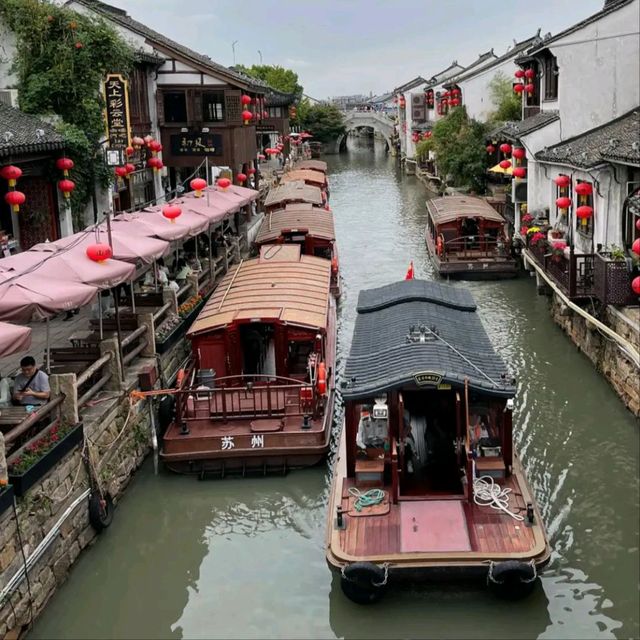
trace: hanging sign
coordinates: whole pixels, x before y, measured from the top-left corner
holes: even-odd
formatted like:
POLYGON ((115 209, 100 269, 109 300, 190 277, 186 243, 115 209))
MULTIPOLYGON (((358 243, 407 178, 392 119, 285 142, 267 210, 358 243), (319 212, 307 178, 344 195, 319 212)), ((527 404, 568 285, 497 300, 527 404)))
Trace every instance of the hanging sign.
POLYGON ((170 142, 171 152, 173 156, 205 155, 210 155, 219 156, 223 155, 223 138, 221 134, 203 133, 180 133, 182 134, 170 135, 170 142))
POLYGON ((128 84, 121 74, 108 74, 103 84, 103 88, 105 103, 105 113, 107 133, 107 144, 110 149, 125 149, 130 143, 130 128, 129 115, 128 84))

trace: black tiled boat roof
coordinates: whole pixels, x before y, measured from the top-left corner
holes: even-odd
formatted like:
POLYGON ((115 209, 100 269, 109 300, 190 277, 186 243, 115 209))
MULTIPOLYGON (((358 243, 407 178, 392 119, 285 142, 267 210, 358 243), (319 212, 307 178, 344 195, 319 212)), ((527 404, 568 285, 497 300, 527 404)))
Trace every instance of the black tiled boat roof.
POLYGON ((415 375, 427 372, 442 375, 442 381, 462 388, 467 378, 470 389, 489 395, 501 397, 514 397, 515 391, 511 377, 504 362, 496 353, 478 316, 473 298, 467 290, 430 281, 414 280, 402 281, 360 293, 353 339, 345 370, 342 394, 344 398, 353 400, 371 398, 380 393, 414 384, 415 375))
POLYGON ((560 162, 578 167, 589 168, 607 161, 635 165, 640 164, 640 107, 636 107, 633 111, 627 113, 612 121, 548 148, 542 150, 536 153, 536 159, 545 162, 560 162))
POLYGON ((498 128, 491 132, 490 137, 503 135, 513 139, 517 139, 521 137, 546 126, 559 118, 559 113, 555 110, 542 111, 521 121, 507 121, 498 128))
POLYGON ((63 149, 65 145, 65 139, 53 127, 36 116, 24 113, 19 110, 4 104, 0 102, 0 157, 5 157, 11 155, 38 153, 63 149))

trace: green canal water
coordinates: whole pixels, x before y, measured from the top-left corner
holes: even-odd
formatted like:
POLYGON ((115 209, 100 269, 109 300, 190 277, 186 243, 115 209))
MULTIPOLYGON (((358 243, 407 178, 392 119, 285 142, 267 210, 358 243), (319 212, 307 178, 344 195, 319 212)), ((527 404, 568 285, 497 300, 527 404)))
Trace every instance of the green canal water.
MULTIPOLYGON (((329 471, 326 465, 276 478, 199 480, 165 474, 155 476, 149 460, 137 475, 117 509, 113 525, 81 557, 66 584, 55 595, 30 634, 30 639, 61 638, 633 638, 639 635, 638 466, 639 426, 588 362, 550 320, 545 298, 537 296, 532 280, 524 276, 514 281, 467 284, 477 299, 485 326, 519 380, 515 420, 515 436, 548 529, 554 554, 539 588, 530 598, 514 604, 496 600, 482 588, 451 586, 404 587, 392 590, 374 607, 364 608, 347 601, 325 563, 323 546, 329 471)), ((427 192, 415 178, 403 176, 381 147, 352 144, 347 154, 330 158, 331 202, 336 217, 344 290, 340 313, 340 350, 342 361, 348 352, 358 290, 403 278, 412 258, 418 278, 434 277, 422 240, 427 192)))

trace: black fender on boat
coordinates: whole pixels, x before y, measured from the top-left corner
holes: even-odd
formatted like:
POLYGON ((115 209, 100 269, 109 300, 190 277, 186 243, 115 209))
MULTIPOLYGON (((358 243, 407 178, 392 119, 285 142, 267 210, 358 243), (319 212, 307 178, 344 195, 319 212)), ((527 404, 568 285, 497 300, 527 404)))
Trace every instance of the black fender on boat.
POLYGON ((157 432, 159 438, 162 438, 168 427, 175 420, 175 397, 171 395, 166 395, 160 401, 158 407, 158 425, 157 432))
POLYGON ((341 582, 341 587, 343 592, 349 599, 358 604, 371 604, 380 600, 386 591, 388 572, 388 567, 366 562, 357 562, 346 566, 342 569, 341 582))
POLYGON ((491 563, 487 577, 487 583, 490 589, 499 596, 506 599, 515 600, 529 595, 535 587, 536 582, 538 578, 536 568, 533 562, 528 563, 515 560, 509 560, 503 562, 495 563, 491 563))
POLYGON ((108 493, 101 496, 99 492, 93 491, 89 498, 89 520, 94 529, 99 533, 108 527, 111 523, 113 519, 114 505, 111 497, 108 493))

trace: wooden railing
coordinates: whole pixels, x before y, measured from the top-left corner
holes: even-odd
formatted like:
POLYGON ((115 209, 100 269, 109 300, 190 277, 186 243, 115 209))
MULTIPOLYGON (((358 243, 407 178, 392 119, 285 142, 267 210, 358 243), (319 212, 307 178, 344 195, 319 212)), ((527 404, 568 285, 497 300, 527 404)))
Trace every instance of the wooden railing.
POLYGON ((98 372, 102 374, 99 379, 90 386, 82 395, 78 397, 78 407, 81 408, 103 388, 110 380, 112 375, 110 370, 104 371, 105 368, 112 359, 112 352, 106 353, 79 375, 76 377, 76 387, 79 389, 94 376, 98 372))
POLYGON ((134 331, 126 336, 122 341, 123 362, 125 366, 129 365, 147 346, 149 342, 146 335, 147 331, 147 326, 140 326, 134 331))
POLYGON ((572 253, 568 259, 562 255, 555 255, 548 253, 546 247, 534 245, 528 248, 529 252, 540 266, 545 270, 563 292, 571 299, 580 299, 596 295, 594 283, 594 254, 580 254, 572 253))
POLYGON ((509 252, 506 243, 499 245, 497 240, 491 237, 473 236, 462 236, 446 241, 444 244, 443 260, 452 259, 488 258, 509 257, 509 252))
POLYGON ((60 418, 60 406, 64 399, 64 395, 58 395, 31 413, 16 426, 4 435, 5 444, 9 448, 22 436, 26 434, 41 421, 43 421, 50 416, 54 416, 42 427, 45 428, 60 418))

